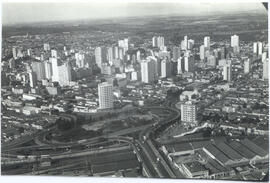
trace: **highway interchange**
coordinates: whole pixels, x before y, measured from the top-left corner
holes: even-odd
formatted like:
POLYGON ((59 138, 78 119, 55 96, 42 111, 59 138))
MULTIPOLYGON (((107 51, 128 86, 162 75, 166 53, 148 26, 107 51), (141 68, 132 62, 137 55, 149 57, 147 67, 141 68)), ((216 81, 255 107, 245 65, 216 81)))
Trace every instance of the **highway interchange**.
MULTIPOLYGON (((58 152, 49 154, 52 160, 61 160, 69 158, 80 158, 98 153, 120 150, 127 147, 127 145, 133 149, 136 154, 138 159, 142 164, 144 171, 144 176, 155 178, 183 178, 183 176, 175 173, 173 168, 165 159, 163 155, 155 144, 154 134, 156 134, 165 129, 175 122, 179 121, 180 115, 179 111, 170 107, 145 107, 157 116, 163 112, 167 112, 171 115, 150 125, 145 125, 141 127, 127 129, 100 137, 93 138, 65 144, 60 144, 48 143, 48 141, 44 141, 44 135, 50 131, 49 128, 38 135, 32 137, 32 139, 21 140, 21 143, 16 143, 2 149, 2 158, 9 158, 9 161, 1 162, 3 168, 4 167, 13 164, 33 164, 39 162, 40 158, 44 154, 37 155, 33 155, 23 159, 18 159, 19 155, 15 152, 28 149, 32 150, 36 149, 57 150, 61 150, 58 152), (21 147, 20 146, 33 139, 36 141, 41 142, 37 145, 21 147), (77 145, 88 147, 87 149, 79 150, 70 150, 74 147, 79 146, 77 145), (134 132, 139 132, 139 138, 130 137, 128 134, 132 134, 134 132), (98 140, 102 139, 112 143, 107 146, 98 140)), ((74 167, 74 164, 79 162, 68 163, 68 160, 62 168, 70 167, 74 167)), ((12 171, 6 174, 15 174, 17 170, 12 171)), ((48 172, 50 168, 49 166, 47 171, 43 170, 40 172, 48 172)), ((2 168, 2 173, 5 174, 5 169, 2 168)), ((26 174, 31 173, 33 174, 33 172, 26 172, 26 174)), ((61 170, 61 167, 56 168, 61 170)))

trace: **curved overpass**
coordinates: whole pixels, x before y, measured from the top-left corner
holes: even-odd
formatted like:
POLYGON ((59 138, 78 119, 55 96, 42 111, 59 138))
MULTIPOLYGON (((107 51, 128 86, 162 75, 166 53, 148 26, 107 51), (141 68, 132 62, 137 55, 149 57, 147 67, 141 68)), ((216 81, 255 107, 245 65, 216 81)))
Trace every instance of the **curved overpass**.
MULTIPOLYGON (((119 137, 103 137, 104 139, 114 141, 112 140, 116 140, 126 142, 130 144, 133 148, 138 156, 138 159, 142 162, 144 166, 144 170, 147 177, 176 178, 171 168, 166 162, 153 143, 151 137, 153 133, 157 133, 165 129, 172 124, 178 120, 180 116, 180 112, 174 108, 168 107, 142 107, 146 109, 161 111, 166 111, 171 113, 169 117, 162 121, 157 122, 152 125, 150 125, 142 130, 139 136, 139 140, 134 140, 130 138, 118 136, 119 137)), ((95 139, 86 139, 82 142, 76 141, 78 142, 59 144, 47 144, 40 147, 41 148, 65 148, 77 145, 79 144, 84 145, 90 145, 97 142, 96 141, 99 137, 95 139)), ((53 158, 59 159, 66 157, 72 157, 76 154, 68 153, 53 155, 53 158)), ((83 156, 88 152, 78 152, 75 156, 83 156)), ((41 136, 43 136, 47 133, 49 133, 49 130, 47 130, 43 132, 42 131, 41 136)), ((33 145, 32 148, 36 148, 33 145)), ((21 147, 24 148, 29 148, 27 147, 21 147)))

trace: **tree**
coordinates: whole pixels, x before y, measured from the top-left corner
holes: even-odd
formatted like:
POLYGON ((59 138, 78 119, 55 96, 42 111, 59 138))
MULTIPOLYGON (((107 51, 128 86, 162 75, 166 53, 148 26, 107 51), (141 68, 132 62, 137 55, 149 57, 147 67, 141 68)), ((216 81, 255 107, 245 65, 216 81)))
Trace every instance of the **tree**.
POLYGON ((71 120, 67 120, 59 118, 56 122, 57 127, 58 129, 63 131, 68 130, 74 127, 75 125, 73 121, 71 120))
POLYGON ((19 127, 18 131, 20 132, 18 133, 24 133, 24 131, 25 131, 23 127, 19 127))

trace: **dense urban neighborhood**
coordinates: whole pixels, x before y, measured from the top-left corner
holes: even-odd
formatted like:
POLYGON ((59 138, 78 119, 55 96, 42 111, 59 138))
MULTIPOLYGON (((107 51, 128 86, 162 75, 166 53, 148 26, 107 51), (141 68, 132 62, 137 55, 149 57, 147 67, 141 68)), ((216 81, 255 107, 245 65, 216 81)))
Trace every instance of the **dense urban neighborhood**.
POLYGON ((269 164, 269 90, 268 77, 269 73, 268 36, 267 12, 261 14, 243 13, 232 15, 217 15, 206 17, 159 16, 115 18, 111 20, 87 21, 76 21, 3 26, 2 31, 1 94, 1 175, 56 175, 165 178, 189 178, 263 181, 268 178, 269 164))

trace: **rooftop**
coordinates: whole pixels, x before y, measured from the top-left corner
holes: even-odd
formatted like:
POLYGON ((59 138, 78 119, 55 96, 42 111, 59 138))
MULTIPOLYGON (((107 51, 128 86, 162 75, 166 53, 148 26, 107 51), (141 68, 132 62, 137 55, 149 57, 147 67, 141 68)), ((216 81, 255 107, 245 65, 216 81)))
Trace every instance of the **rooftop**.
POLYGON ((262 156, 260 157, 264 157, 265 156, 269 153, 263 149, 248 139, 246 138, 243 140, 241 140, 241 144, 243 144, 245 146, 257 155, 262 156))
POLYGON ((207 170, 204 165, 197 161, 194 162, 184 163, 185 167, 187 167, 190 172, 193 173, 201 171, 207 171, 207 170))

